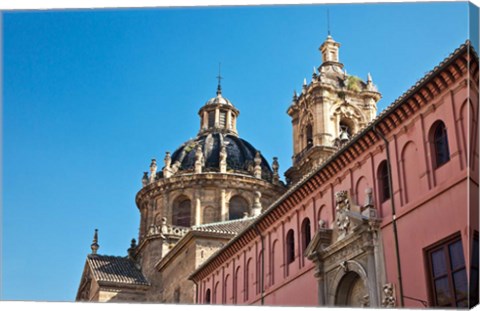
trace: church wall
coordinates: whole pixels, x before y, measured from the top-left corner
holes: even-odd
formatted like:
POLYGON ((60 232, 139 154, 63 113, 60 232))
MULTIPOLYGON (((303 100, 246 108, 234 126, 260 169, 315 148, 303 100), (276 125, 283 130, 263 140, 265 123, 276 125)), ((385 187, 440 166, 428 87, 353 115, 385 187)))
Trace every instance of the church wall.
POLYGON ((101 287, 98 293, 98 301, 101 302, 141 302, 145 300, 144 291, 137 291, 133 289, 132 290, 113 288, 101 287))
POLYGON ((195 268, 196 256, 196 247, 195 243, 189 243, 173 258, 171 263, 165 266, 165 267, 159 274, 161 275, 163 292, 161 301, 165 303, 173 303, 190 304, 194 302, 195 296, 195 291, 194 284, 187 280, 188 274, 195 268), (174 296, 178 295, 178 297, 174 296))
MULTIPOLYGON (((393 283, 396 291, 397 306, 400 300, 395 247, 392 222, 392 198, 395 205, 400 259, 402 270, 404 295, 431 303, 428 273, 426 248, 456 234, 460 234, 463 245, 464 256, 468 262, 469 235, 471 231, 467 222, 468 202, 467 191, 469 184, 467 177, 466 147, 470 129, 462 123, 467 114, 463 104, 469 96, 465 79, 457 79, 453 85, 436 96, 402 123, 398 122, 387 136, 391 165, 391 176, 393 184, 393 197, 382 202, 382 188, 379 181, 379 166, 387 157, 387 150, 383 141, 379 140, 328 180, 299 202, 287 214, 277 215, 277 220, 262 231, 265 241, 265 247, 272 256, 267 256, 265 264, 266 278, 265 304, 280 305, 317 305, 317 292, 311 293, 305 288, 317 288, 316 280, 312 277, 313 271, 303 274, 311 263, 307 260, 302 268, 302 251, 299 247, 301 222, 304 217, 311 217, 312 230, 317 230, 319 219, 326 220, 328 228, 332 228, 335 214, 335 192, 346 189, 350 194, 354 205, 363 205, 366 188, 372 187, 374 204, 382 218, 381 229, 386 275, 379 283, 393 283), (432 128, 439 120, 443 121, 447 130, 450 160, 439 167, 435 168, 431 132, 432 128), (295 233, 295 261, 286 265, 286 234, 291 228, 295 233), (302 301, 295 301, 296 297, 302 297, 302 301)), ((404 298, 405 307, 422 307, 421 302, 404 298)), ((260 295, 247 299, 248 304, 258 304, 260 295)), ((231 262, 234 257, 242 256, 242 251, 238 251, 225 262, 231 262)), ((478 196, 470 198, 472 205, 478 207, 478 196)), ((473 171, 478 172, 478 162, 472 161, 473 171)), ((247 245, 252 249, 258 242, 256 238, 247 245)), ((472 189, 478 189, 477 177, 475 175, 472 189)), ((206 279, 219 273, 220 268, 216 268, 206 279)), ((478 101, 472 106, 475 112, 478 108, 478 101)), ((238 265, 245 267, 241 259, 238 265)), ((472 96, 478 98, 477 93, 472 96)))

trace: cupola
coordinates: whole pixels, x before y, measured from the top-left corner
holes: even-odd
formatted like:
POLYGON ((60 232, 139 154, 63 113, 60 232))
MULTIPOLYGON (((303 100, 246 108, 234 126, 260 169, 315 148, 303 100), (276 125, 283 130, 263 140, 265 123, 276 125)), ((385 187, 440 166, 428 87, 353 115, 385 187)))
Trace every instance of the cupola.
POLYGON ((222 91, 220 81, 221 77, 219 76, 219 81, 217 89, 216 96, 208 100, 199 112, 201 122, 199 134, 203 134, 216 132, 234 135, 238 135, 236 126, 236 122, 239 112, 228 99, 222 96, 222 91))

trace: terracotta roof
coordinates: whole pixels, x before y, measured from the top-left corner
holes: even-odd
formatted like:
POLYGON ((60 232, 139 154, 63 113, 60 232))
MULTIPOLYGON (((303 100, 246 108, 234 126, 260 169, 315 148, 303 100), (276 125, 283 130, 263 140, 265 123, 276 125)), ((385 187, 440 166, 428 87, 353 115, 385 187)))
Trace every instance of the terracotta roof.
POLYGON ((254 221, 255 217, 251 217, 247 218, 239 219, 227 221, 200 225, 192 227, 193 232, 194 231, 209 232, 222 233, 236 235, 249 225, 254 221))
POLYGON ((135 262, 127 257, 122 257, 90 254, 87 258, 87 261, 92 271, 94 278, 98 281, 117 283, 124 285, 150 285, 139 269, 135 266, 135 262))

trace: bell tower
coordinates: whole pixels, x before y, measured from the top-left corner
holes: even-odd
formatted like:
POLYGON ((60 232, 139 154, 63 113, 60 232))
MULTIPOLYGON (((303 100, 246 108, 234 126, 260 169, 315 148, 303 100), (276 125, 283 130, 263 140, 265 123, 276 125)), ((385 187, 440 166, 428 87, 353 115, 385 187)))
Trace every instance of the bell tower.
POLYGON ((293 137, 293 147, 292 166, 285 173, 288 182, 294 183, 317 166, 321 165, 326 159, 347 142, 368 123, 375 118, 377 111, 376 103, 380 100, 381 95, 372 81, 371 75, 367 74, 366 82, 357 76, 347 74, 344 65, 340 62, 339 53, 340 44, 329 35, 319 48, 322 58, 322 62, 318 69, 314 67, 311 82, 307 84, 307 79, 304 79, 301 93, 294 92, 292 102, 287 112, 292 119, 293 137))

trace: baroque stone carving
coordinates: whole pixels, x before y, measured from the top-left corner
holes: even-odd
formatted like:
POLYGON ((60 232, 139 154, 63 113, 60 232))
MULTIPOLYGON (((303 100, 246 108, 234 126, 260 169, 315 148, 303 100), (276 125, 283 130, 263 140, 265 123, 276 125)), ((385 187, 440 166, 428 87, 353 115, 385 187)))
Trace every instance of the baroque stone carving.
POLYGON ((392 283, 388 283, 383 286, 383 293, 382 306, 386 308, 394 308, 396 305, 396 301, 394 287, 392 283))
POLYGON ((227 167, 227 155, 226 146, 224 145, 222 145, 221 148, 219 155, 220 167, 220 172, 222 173, 226 173, 227 167))
POLYGON ((195 152, 195 173, 202 173, 202 169, 204 161, 204 159, 202 149, 200 145, 198 145, 195 152))
POLYGON ((336 224, 341 237, 347 234, 350 226, 350 220, 347 214, 350 210, 350 204, 347 191, 340 191, 336 193, 336 224))
POLYGON ((159 226, 156 226, 152 224, 149 228, 147 235, 147 236, 160 235, 164 238, 168 236, 174 236, 181 237, 185 235, 189 230, 189 228, 181 227, 179 227, 167 224, 167 218, 163 217, 159 226))
POLYGON ((156 159, 152 159, 150 167, 150 183, 154 182, 156 176, 157 168, 156 159))
POLYGON ((261 163, 261 158, 260 153, 261 152, 257 151, 254 160, 255 165, 254 168, 254 177, 259 178, 261 178, 262 170, 260 165, 261 163))

